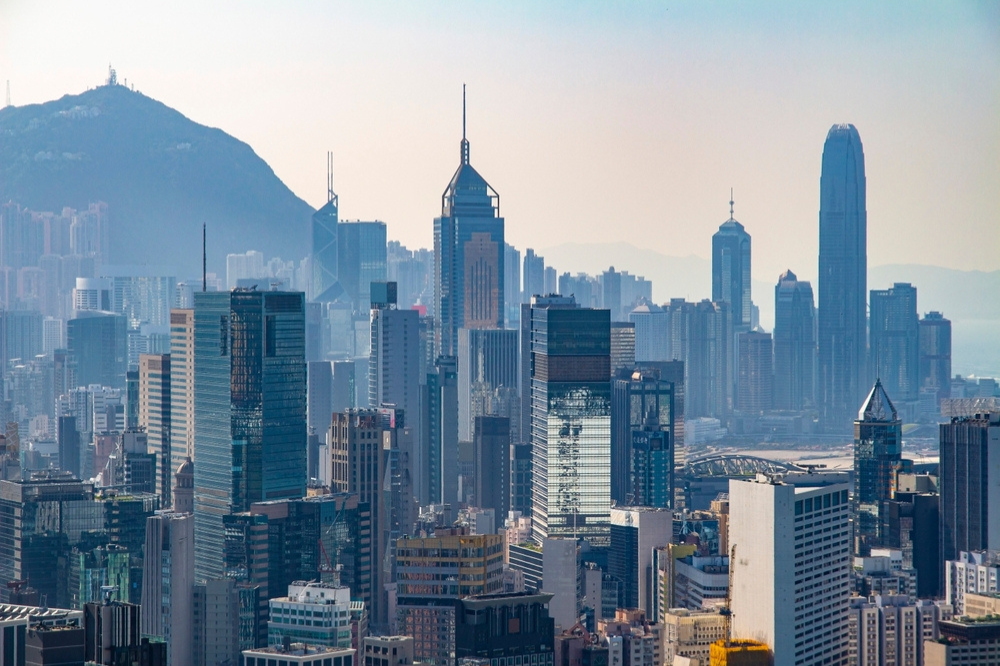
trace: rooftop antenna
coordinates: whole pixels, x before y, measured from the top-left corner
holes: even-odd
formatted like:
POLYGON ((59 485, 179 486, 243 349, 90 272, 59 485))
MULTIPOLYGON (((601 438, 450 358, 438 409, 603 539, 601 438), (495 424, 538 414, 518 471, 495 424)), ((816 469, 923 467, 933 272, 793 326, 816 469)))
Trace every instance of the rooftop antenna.
POLYGON ((207 230, 206 232, 207 224, 203 222, 203 280, 202 291, 206 292, 207 290, 207 230))
POLYGON ((463 83, 463 98, 462 121, 462 131, 461 156, 462 164, 469 164, 469 143, 466 137, 466 84, 463 83))
POLYGON ((334 155, 332 151, 328 151, 328 161, 327 165, 328 171, 327 177, 328 183, 328 202, 332 202, 336 196, 334 192, 334 155))
POLYGON ((730 220, 734 220, 734 205, 733 188, 731 188, 731 197, 729 202, 730 204, 730 220))

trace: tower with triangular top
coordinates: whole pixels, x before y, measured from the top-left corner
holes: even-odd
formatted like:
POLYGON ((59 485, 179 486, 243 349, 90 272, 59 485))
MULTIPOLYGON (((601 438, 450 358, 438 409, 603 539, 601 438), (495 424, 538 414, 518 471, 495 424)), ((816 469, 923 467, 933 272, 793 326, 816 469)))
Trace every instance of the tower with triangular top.
POLYGON ((896 472, 901 467, 901 422, 893 405, 880 380, 876 381, 861 407, 854 423, 854 456, 855 488, 853 506, 855 553, 861 556, 868 556, 872 547, 879 547, 884 542, 883 512, 886 501, 891 499, 896 472))
POLYGON ((333 188, 333 153, 327 152, 327 173, 328 201, 312 215, 311 232, 312 254, 311 253, 312 275, 311 296, 314 301, 327 302, 334 301, 343 290, 338 287, 338 244, 339 200, 333 188))
POLYGON ((500 197, 470 163, 470 147, 466 132, 465 86, 463 85, 462 137, 460 147, 460 163, 442 195, 442 214, 434 220, 435 275, 434 280, 435 355, 453 356, 457 354, 458 329, 499 329, 504 327, 504 219, 500 215, 500 197))

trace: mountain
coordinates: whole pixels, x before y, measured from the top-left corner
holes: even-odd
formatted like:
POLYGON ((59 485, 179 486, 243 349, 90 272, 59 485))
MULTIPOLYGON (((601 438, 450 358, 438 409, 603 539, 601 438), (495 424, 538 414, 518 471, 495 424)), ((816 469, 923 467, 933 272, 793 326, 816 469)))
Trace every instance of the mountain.
POLYGON ((267 256, 299 261, 309 252, 309 219, 314 209, 290 191, 251 147, 220 130, 197 124, 164 104, 119 85, 107 85, 42 104, 0 109, 0 201, 13 201, 34 211, 60 211, 65 207, 80 209, 97 200, 107 202, 111 224, 111 263, 173 265, 180 277, 201 275, 201 224, 208 223, 208 269, 224 275, 226 253, 265 248, 267 256))

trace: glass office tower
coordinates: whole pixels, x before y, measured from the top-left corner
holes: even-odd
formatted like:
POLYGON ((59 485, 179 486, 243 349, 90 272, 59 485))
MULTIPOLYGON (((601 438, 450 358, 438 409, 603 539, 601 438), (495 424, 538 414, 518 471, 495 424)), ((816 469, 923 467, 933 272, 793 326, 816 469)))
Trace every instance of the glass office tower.
POLYGON ((901 424, 896 411, 880 381, 876 381, 860 411, 854 425, 855 431, 854 456, 855 484, 854 503, 855 533, 855 549, 857 554, 867 556, 873 546, 881 546, 881 531, 883 504, 892 498, 895 470, 901 467, 901 424))
POLYGON ((194 325, 194 371, 195 529, 196 579, 220 578, 225 573, 221 555, 224 544, 223 515, 248 510, 252 502, 305 496, 306 479, 306 386, 304 294, 295 292, 259 292, 251 290, 235 290, 231 292, 200 292, 195 294, 194 325))
POLYGON ((557 297, 533 297, 530 309, 530 355, 531 427, 534 466, 532 508, 533 538, 538 544, 548 537, 582 537, 597 546, 607 546, 609 537, 610 493, 611 385, 608 378, 610 371, 610 311, 577 307, 573 298, 557 297))

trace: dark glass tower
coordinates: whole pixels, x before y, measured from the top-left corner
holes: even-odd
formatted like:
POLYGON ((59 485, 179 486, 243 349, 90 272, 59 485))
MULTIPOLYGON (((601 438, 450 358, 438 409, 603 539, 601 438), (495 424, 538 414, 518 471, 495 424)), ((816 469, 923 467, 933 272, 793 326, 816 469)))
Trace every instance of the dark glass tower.
POLYGON ((930 312, 919 321, 920 357, 920 384, 922 389, 934 389, 937 393, 937 402, 950 397, 951 363, 951 321, 947 319, 939 312, 930 312))
POLYGON ((906 283, 897 283, 887 290, 872 290, 870 294, 870 343, 872 365, 878 377, 883 380, 888 391, 902 401, 916 401, 919 394, 920 331, 917 310, 917 289, 906 283))
POLYGON ((338 242, 339 200, 333 189, 333 163, 332 153, 328 153, 328 202, 312 215, 312 290, 313 300, 326 302, 335 300, 340 294, 342 290, 336 286, 338 279, 338 242))
POLYGON ((194 369, 195 530, 195 566, 198 581, 223 576, 224 515, 250 509, 250 503, 274 499, 297 498, 305 495, 307 459, 306 448, 306 387, 304 294, 292 292, 233 291, 229 292, 195 292, 194 333, 194 369))
POLYGON ((847 428, 856 405, 861 401, 867 384, 867 334, 866 307, 867 235, 866 184, 863 149, 859 134, 854 125, 838 124, 830 129, 824 146, 820 187, 819 244, 819 285, 818 342, 819 366, 818 399, 823 424, 828 431, 841 432, 847 428))
POLYGON ((611 498, 620 505, 672 507, 672 493, 667 484, 672 485, 673 463, 673 437, 675 422, 675 383, 662 378, 658 368, 644 366, 629 377, 612 381, 611 449, 611 498), (665 503, 652 503, 651 489, 654 485, 658 497, 663 494, 665 503), (661 461, 669 455, 670 463, 665 475, 660 475, 661 461))
POLYGON ((1000 471, 1000 414, 982 414, 974 417, 964 418, 953 417, 950 423, 940 425, 939 443, 940 447, 939 480, 941 515, 941 562, 954 560, 961 551, 1000 550, 1000 484, 996 478, 1000 471))
POLYGON ((894 407, 880 381, 876 382, 860 410, 854 425, 855 432, 854 455, 855 485, 854 506, 856 553, 867 556, 872 546, 880 546, 882 541, 880 532, 884 502, 892 499, 893 476, 901 464, 901 425, 894 407))
POLYGON ((788 269, 780 277, 775 289, 775 324, 773 333, 774 355, 774 377, 773 396, 775 408, 779 410, 799 410, 814 403, 814 382, 816 355, 815 327, 815 311, 811 283, 800 280, 788 269))
POLYGON ((464 93, 463 89, 463 137, 461 143, 461 162, 442 196, 442 213, 434 222, 435 266, 434 282, 435 294, 435 347, 437 355, 458 356, 458 328, 504 328, 504 219, 500 216, 499 196, 469 163, 469 143, 465 136, 464 93))
POLYGON ((742 225, 733 218, 733 202, 731 198, 730 203, 730 218, 722 224, 712 238, 712 301, 729 303, 734 329, 736 333, 749 330, 751 323, 751 238, 742 225))

